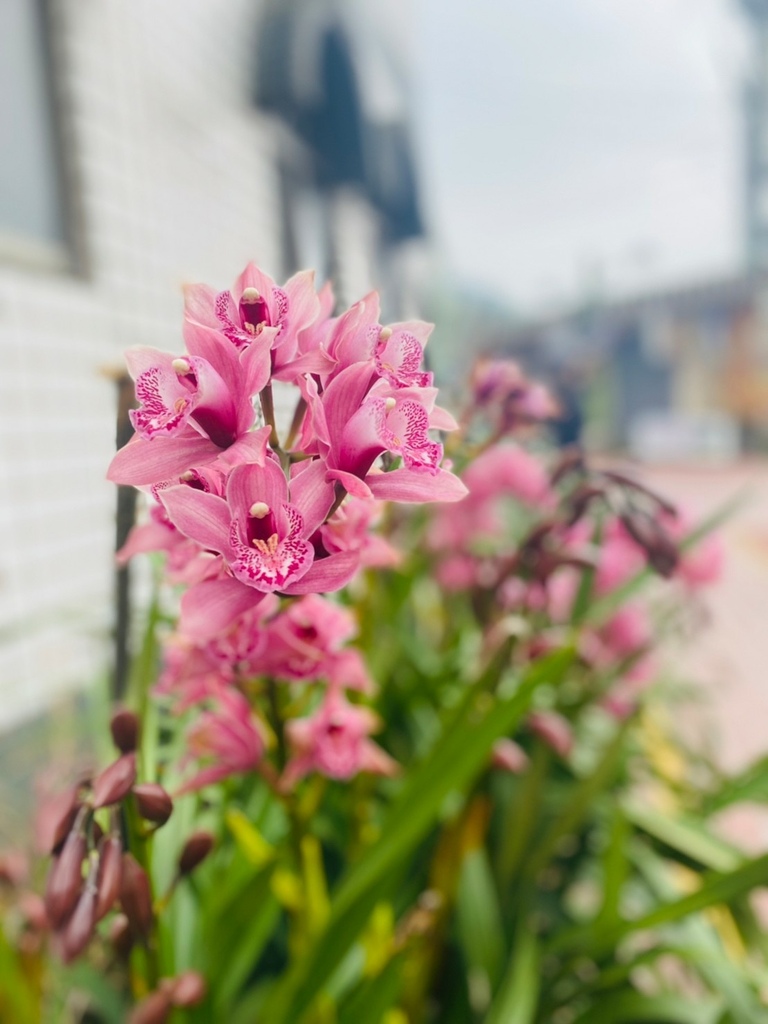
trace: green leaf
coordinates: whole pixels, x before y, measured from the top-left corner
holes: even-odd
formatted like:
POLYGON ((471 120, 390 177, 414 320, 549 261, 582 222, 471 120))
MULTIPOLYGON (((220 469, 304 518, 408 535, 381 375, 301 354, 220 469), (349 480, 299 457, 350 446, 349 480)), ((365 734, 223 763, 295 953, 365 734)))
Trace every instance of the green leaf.
POLYGON ((469 850, 462 864, 457 895, 457 920, 459 935, 467 964, 471 970, 482 973, 487 980, 489 993, 497 982, 505 950, 503 925, 499 909, 499 901, 486 849, 482 847, 469 850))
MULTIPOLYGON (((272 865, 254 874, 226 903, 213 904, 214 914, 205 930, 206 959, 203 971, 215 984, 214 1001, 218 1012, 217 1019, 225 1019, 222 1015, 230 1002, 243 987, 256 965, 260 954, 273 931, 280 913, 279 905, 271 890, 272 865)), ((211 901, 215 898, 209 892, 206 898, 211 901)))
POLYGON ((572 929, 555 936, 549 947, 553 951, 578 951, 594 957, 608 952, 625 936, 635 931, 650 929, 680 920, 689 915, 721 903, 725 903, 768 882, 768 854, 748 862, 731 872, 705 875, 700 889, 689 895, 662 904, 654 910, 632 921, 621 921, 614 925, 597 925, 593 922, 589 925, 572 929))
POLYGON ((710 869, 718 871, 732 871, 744 862, 744 856, 736 848, 708 832, 700 821, 680 815, 673 818, 657 811, 636 799, 625 799, 621 804, 627 819, 639 829, 674 850, 710 869))
POLYGON ((283 1021, 296 1024, 356 938, 381 894, 382 881, 407 860, 416 845, 423 840, 438 818, 445 798, 452 792, 464 790, 487 764, 493 742, 516 726, 529 707, 536 691, 542 684, 559 682, 572 661, 573 652, 566 648, 528 666, 512 693, 505 684, 496 698, 489 693, 504 673, 506 658, 497 657, 469 691, 425 761, 414 768, 385 819, 378 842, 367 851, 342 882, 332 902, 330 924, 304 958, 286 978, 265 1012, 273 1024, 283 1021))
POLYGON ((750 765, 741 773, 725 780, 716 792, 706 795, 704 799, 704 808, 707 813, 714 813, 737 802, 746 801, 763 802, 768 801, 768 757, 764 757, 750 765))
POLYGON ((531 1024, 535 1021, 540 988, 539 951, 537 940, 529 922, 524 920, 518 932, 506 973, 503 979, 484 1024, 531 1024))
POLYGON ((344 1003, 339 1012, 338 1024, 379 1024, 386 1011, 395 1005, 399 997, 402 984, 403 956, 399 955, 393 959, 377 977, 359 986, 344 1003))
POLYGON ((605 996, 592 1008, 577 1018, 574 1024, 653 1024, 716 1024, 723 1006, 719 1001, 665 994, 656 996, 644 996, 634 992, 621 992, 614 995, 605 996))
POLYGON ((607 747, 595 770, 577 784, 568 788, 565 806, 553 821, 539 844, 531 855, 526 866, 526 872, 531 876, 536 874, 552 856, 560 839, 577 829, 590 810, 596 799, 612 782, 624 751, 626 734, 630 724, 629 719, 618 731, 607 747))

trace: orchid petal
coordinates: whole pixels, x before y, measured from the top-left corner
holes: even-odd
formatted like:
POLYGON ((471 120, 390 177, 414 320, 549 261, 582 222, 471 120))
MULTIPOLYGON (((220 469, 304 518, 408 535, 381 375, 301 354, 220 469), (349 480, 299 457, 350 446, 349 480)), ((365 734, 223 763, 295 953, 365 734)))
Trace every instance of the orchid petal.
POLYGON ((328 479, 338 481, 345 489, 348 493, 354 497, 364 499, 372 499, 374 495, 367 482, 352 474, 345 471, 333 469, 328 469, 327 474, 328 479))
POLYGON ((236 517, 247 517, 252 505, 257 502, 266 504, 274 513, 288 501, 288 483, 280 466, 268 458, 263 465, 248 464, 236 466, 232 471, 227 481, 227 498, 232 514, 236 517))
POLYGON ((265 595, 231 578, 204 581, 190 588, 182 598, 181 607, 180 632, 197 643, 213 638, 230 626, 235 619, 257 605, 265 595))
POLYGON ((221 450, 207 438, 197 435, 184 437, 158 437, 148 440, 137 436, 115 454, 107 473, 107 477, 112 483, 137 486, 148 485, 179 477, 193 466, 210 464, 221 454, 221 450))
POLYGON ((222 553, 228 551, 228 540, 231 522, 231 516, 226 502, 223 498, 183 485, 169 488, 160 492, 159 496, 173 524, 186 536, 194 540, 206 549, 222 553))
POLYGON ((436 502, 458 502, 469 493, 462 481, 452 473, 441 469, 434 475, 429 475, 404 469, 399 469, 386 473, 369 475, 366 479, 373 496, 379 499, 413 503, 436 502))
POLYGON ((332 592, 341 589, 354 577, 360 566, 360 552, 341 552, 314 561, 311 567, 302 578, 284 588, 283 593, 291 595, 332 592))

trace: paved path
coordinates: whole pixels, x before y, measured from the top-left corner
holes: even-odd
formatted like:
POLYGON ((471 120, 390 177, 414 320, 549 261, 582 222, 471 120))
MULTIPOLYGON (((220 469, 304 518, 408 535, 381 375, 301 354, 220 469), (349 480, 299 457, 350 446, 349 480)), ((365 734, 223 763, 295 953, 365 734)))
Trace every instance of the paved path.
MULTIPOLYGON (((721 530, 726 549, 723 579, 708 590, 705 600, 709 616, 693 647, 685 656, 685 670, 700 684, 702 701, 691 713, 701 717, 697 727, 710 739, 718 761, 725 770, 736 771, 768 752, 768 461, 744 462, 721 467, 678 466, 645 468, 640 475, 651 485, 688 509, 698 518, 708 515, 735 495, 742 494, 746 501, 721 530)), ((768 849, 768 809, 734 811, 726 829, 755 849, 768 849)))

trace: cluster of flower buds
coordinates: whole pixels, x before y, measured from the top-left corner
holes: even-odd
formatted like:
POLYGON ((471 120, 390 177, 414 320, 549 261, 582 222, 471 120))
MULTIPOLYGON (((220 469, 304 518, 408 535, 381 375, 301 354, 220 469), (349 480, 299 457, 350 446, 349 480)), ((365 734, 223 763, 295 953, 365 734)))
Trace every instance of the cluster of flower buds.
MULTIPOLYGON (((99 921, 119 905, 122 913, 113 920, 111 936, 116 947, 123 951, 135 941, 148 941, 155 925, 150 880, 133 855, 124 849, 122 811, 129 800, 147 830, 159 828, 169 819, 173 809, 171 797, 158 783, 137 783, 136 758, 139 724, 135 713, 119 709, 112 718, 110 731, 120 755, 97 776, 79 783, 69 791, 52 826, 51 849, 53 860, 48 877, 44 900, 46 914, 57 947, 65 962, 74 959, 86 948, 99 921)), ((206 832, 189 838, 179 861, 179 875, 186 874, 208 854, 214 841, 206 832)))
MULTIPOLYGON (((572 621, 586 573, 593 597, 604 598, 636 577, 646 566, 664 578, 676 577, 691 589, 716 580, 721 567, 719 539, 710 537, 691 545, 689 520, 662 497, 623 472, 590 467, 581 451, 567 451, 549 472, 544 459, 529 452, 512 439, 490 443, 461 475, 470 492, 462 502, 437 510, 429 527, 428 543, 438 556, 437 577, 447 590, 468 590, 482 596, 485 609, 532 616, 537 626, 526 647, 529 658, 545 653, 557 639, 557 631, 572 621)), ((623 677, 612 695, 611 710, 632 710, 638 690, 652 677, 653 632, 646 607, 638 601, 626 601, 604 622, 581 630, 580 653, 587 664, 623 677)))
POLYGON ((455 420, 436 404, 437 390, 421 363, 432 326, 418 321, 381 325, 377 294, 370 294, 340 316, 332 316, 333 295, 327 286, 316 294, 311 273, 298 273, 282 287, 251 263, 228 292, 197 284, 186 289, 183 333, 187 350, 179 356, 141 347, 126 354, 139 406, 131 414, 136 436, 115 456, 108 473, 111 480, 148 489, 155 500, 148 522, 134 529, 119 559, 149 550, 166 551, 170 580, 186 585, 177 635, 170 641, 160 692, 171 693, 180 708, 198 707, 200 714, 188 733, 190 759, 203 763, 183 789, 192 789, 261 766, 271 737, 265 708, 252 699, 261 678, 303 687, 302 715, 282 724, 282 785, 289 785, 313 770, 343 780, 362 770, 391 773, 395 765, 369 738, 376 716, 347 697, 349 692, 369 693, 373 687, 357 651, 344 646, 355 630, 350 614, 320 595, 342 589, 362 567, 395 565, 398 553, 373 532, 382 502, 458 502, 466 493, 465 485, 441 464, 444 449, 433 432, 455 429, 455 420), (274 383, 294 394, 291 425, 281 433, 275 416, 274 383), (320 701, 308 683, 322 682, 320 701))

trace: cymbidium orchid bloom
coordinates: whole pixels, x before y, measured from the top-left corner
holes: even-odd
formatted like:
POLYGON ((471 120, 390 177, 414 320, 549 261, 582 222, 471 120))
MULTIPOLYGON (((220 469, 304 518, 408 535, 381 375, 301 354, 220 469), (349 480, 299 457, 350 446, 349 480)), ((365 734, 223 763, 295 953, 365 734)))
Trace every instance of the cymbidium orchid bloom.
POLYGON ((309 271, 298 272, 281 288, 270 277, 251 262, 238 278, 231 290, 218 292, 204 284, 188 285, 185 289, 185 339, 190 346, 199 341, 201 337, 212 333, 226 339, 235 350, 261 349, 270 353, 270 370, 276 379, 294 380, 299 373, 327 371, 333 365, 320 348, 308 348, 303 344, 302 333, 313 327, 332 301, 332 295, 326 290, 321 301, 314 289, 314 274, 309 271))
POLYGON ((177 357, 149 348, 131 349, 126 355, 129 371, 136 382, 136 391, 140 406, 130 414, 137 435, 114 456, 107 475, 113 482, 138 486, 162 483, 197 467, 214 464, 225 470, 241 462, 263 459, 270 431, 268 427, 251 431, 256 417, 251 397, 268 384, 270 364, 257 353, 246 352, 241 359, 236 352, 215 341, 206 340, 197 350, 206 354, 177 357))
POLYGON ((377 718, 368 708, 350 704, 336 688, 329 690, 323 703, 316 713, 308 718, 294 719, 288 723, 288 735, 294 755, 283 774, 282 782, 283 788, 289 788, 310 772, 317 772, 335 780, 346 780, 364 771, 385 775, 395 774, 398 766, 395 761, 368 737, 376 728, 377 718))
POLYGON ((223 558, 227 576, 205 582, 187 592, 182 603, 182 629, 192 635, 212 636, 258 602, 263 594, 277 592, 288 594, 323 593, 339 589, 351 579, 359 565, 359 554, 345 550, 319 559, 309 539, 326 519, 335 496, 322 462, 317 459, 292 477, 290 486, 279 463, 268 457, 263 465, 252 463, 236 467, 228 477, 226 499, 182 486, 169 488, 159 494, 173 522, 184 534, 223 558))
POLYGON ((197 790, 232 775, 251 771, 258 767, 264 755, 265 744, 262 727, 253 714, 246 698, 236 690, 223 686, 215 695, 214 709, 203 711, 187 733, 188 758, 202 762, 203 766, 177 790, 179 795, 197 790))
POLYGON ((370 366, 356 362, 336 376, 321 395, 308 384, 304 392, 308 407, 308 416, 299 442, 326 459, 329 478, 336 480, 353 496, 415 502, 461 500, 467 489, 454 475, 440 468, 443 447, 428 436, 429 429, 455 429, 454 419, 435 405, 437 390, 433 388, 392 388, 383 380, 372 382, 370 366), (375 463, 386 451, 403 459, 403 468, 385 474, 376 471, 375 463))

